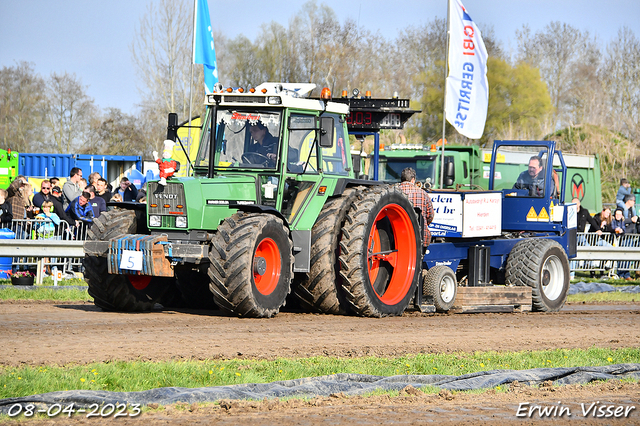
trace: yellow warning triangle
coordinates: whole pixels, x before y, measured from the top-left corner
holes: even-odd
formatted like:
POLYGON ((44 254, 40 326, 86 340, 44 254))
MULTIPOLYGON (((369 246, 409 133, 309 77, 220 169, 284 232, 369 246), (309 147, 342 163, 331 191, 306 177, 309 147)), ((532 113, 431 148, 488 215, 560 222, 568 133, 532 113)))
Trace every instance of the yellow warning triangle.
POLYGON ((538 216, 538 221, 549 221, 549 216, 547 213, 546 209, 543 207, 540 212, 538 216))
POLYGON ((536 221, 538 220, 538 216, 533 206, 532 206, 529 211, 526 217, 526 220, 529 221, 536 221))

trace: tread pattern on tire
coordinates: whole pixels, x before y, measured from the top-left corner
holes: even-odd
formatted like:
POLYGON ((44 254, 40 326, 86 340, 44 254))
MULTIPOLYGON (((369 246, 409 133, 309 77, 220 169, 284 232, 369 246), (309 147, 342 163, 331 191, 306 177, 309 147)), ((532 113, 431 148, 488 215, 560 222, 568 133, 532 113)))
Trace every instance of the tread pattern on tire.
MULTIPOLYGON (((156 299, 143 299, 133 292, 125 276, 108 274, 107 259, 103 257, 86 256, 83 260, 85 279, 88 285, 88 292, 94 299, 96 306, 108 311, 123 311, 128 312, 153 310, 156 299)), ((87 240, 107 241, 120 235, 136 233, 136 219, 135 212, 130 210, 114 210, 102 213, 99 217, 95 218, 93 226, 87 231, 87 240)))
POLYGON ((327 201, 314 224, 312 231, 310 261, 310 270, 305 277, 294 289, 294 293, 298 298, 303 309, 317 313, 334 314, 348 314, 348 306, 342 291, 340 280, 337 252, 341 238, 341 229, 344 223, 346 213, 356 197, 363 189, 363 187, 347 188, 341 196, 327 201))
MULTIPOLYGON (((345 295, 350 310, 360 316, 379 317, 398 315, 402 315, 409 302, 408 297, 403 307, 398 305, 391 307, 385 312, 375 306, 368 292, 366 287, 370 286, 367 266, 362 264, 362 255, 367 252, 367 246, 371 225, 369 221, 370 213, 378 208, 382 198, 393 193, 392 197, 399 197, 405 200, 410 206, 410 202, 400 190, 394 187, 386 185, 381 185, 366 189, 357 195, 346 214, 340 244, 340 275, 342 279, 342 289, 345 295)), ((420 259, 418 263, 409 293, 413 294, 420 277, 420 259)), ((418 258, 420 254, 421 237, 418 229, 417 248, 418 258)), ((419 223, 411 206, 409 214, 414 214, 415 223, 419 223)))
POLYGON ((532 288, 532 307, 534 311, 552 312, 560 310, 566 299, 568 288, 568 260, 562 246, 554 240, 539 238, 533 238, 521 241, 514 246, 508 257, 506 266, 505 281, 507 285, 524 286, 528 286, 532 288), (545 301, 542 294, 543 290, 540 281, 540 272, 543 265, 545 254, 552 249, 558 249, 562 254, 562 261, 566 265, 567 269, 565 273, 565 288, 559 298, 562 298, 562 302, 557 306, 549 306, 545 301))
MULTIPOLYGON (((279 307, 262 307, 254 297, 252 281, 253 244, 256 236, 265 226, 268 221, 275 221, 289 240, 290 247, 293 246, 288 230, 280 218, 269 214, 256 214, 239 212, 224 220, 218 228, 217 232, 212 242, 212 249, 209 255, 210 265, 208 273, 210 280, 210 289, 213 295, 216 305, 229 314, 245 317, 271 317, 276 314, 286 301, 286 297, 291 291, 290 281, 293 276, 293 269, 294 259, 292 250, 289 250, 289 278, 285 296, 279 307)), ((280 253, 284 256, 288 253, 280 253)))
POLYGON ((457 290, 452 300, 448 303, 442 300, 441 295, 440 285, 445 273, 448 273, 447 269, 453 274, 453 278, 455 283, 455 275, 450 267, 443 265, 436 265, 427 271, 424 281, 423 290, 423 294, 433 299, 434 306, 436 307, 437 312, 448 312, 453 307, 457 290))

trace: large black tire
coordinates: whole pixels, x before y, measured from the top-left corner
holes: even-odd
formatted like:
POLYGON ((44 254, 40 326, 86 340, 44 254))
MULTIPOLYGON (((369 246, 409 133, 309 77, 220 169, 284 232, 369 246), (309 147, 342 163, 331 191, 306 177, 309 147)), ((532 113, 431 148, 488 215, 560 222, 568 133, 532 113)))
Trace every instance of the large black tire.
POLYGON ((533 311, 557 312, 564 306, 569 288, 570 276, 569 262, 566 253, 560 244, 550 239, 533 238, 517 243, 511 251, 507 260, 505 280, 507 285, 528 286, 532 287, 532 307, 533 311))
POLYGON ((340 243, 340 275, 342 279, 342 287, 351 310, 361 316, 382 317, 402 314, 413 296, 421 275, 421 255, 422 239, 418 218, 409 200, 398 188, 382 185, 367 189, 357 196, 346 215, 340 243))
MULTIPOLYGON (((108 274, 107 259, 103 257, 85 256, 83 261, 85 280, 88 285, 88 292, 94 299, 95 305, 107 311, 119 311, 128 312, 152 310, 156 302, 160 301, 172 284, 172 278, 148 277, 108 274)), ((93 240, 106 241, 122 235, 135 233, 137 228, 135 211, 129 210, 114 210, 103 213, 96 219, 87 234, 87 240, 93 240)))
POLYGON ((294 287, 293 291, 300 301, 300 305, 303 310, 320 313, 335 314, 348 314, 348 305, 341 287, 341 278, 339 274, 340 267, 338 262, 339 244, 342 235, 341 229, 344 224, 346 213, 356 197, 361 192, 361 188, 349 188, 339 197, 327 201, 313 227, 311 241, 310 270, 303 280, 294 287))
POLYGON ((210 265, 208 273, 211 280, 210 287, 215 303, 225 312, 243 317, 273 317, 285 303, 291 288, 291 281, 293 274, 293 245, 288 230, 281 219, 273 215, 238 212, 225 220, 219 227, 212 243, 212 249, 209 255, 210 265))
POLYGON ((427 297, 434 304, 437 312, 447 312, 453 307, 457 293, 457 281, 456 276, 452 269, 447 266, 441 265, 436 265, 427 271, 424 278, 423 287, 423 295, 427 297))

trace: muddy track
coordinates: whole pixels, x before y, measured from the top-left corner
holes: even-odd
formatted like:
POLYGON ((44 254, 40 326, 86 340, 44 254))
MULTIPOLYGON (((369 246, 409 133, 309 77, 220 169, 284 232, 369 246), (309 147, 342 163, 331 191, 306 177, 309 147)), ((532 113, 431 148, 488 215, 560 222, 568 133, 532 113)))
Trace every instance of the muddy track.
MULTIPOLYGON (((566 306, 560 313, 482 314, 457 315, 408 313, 401 317, 378 319, 282 312, 272 319, 240 319, 223 316, 217 312, 160 310, 148 313, 126 314, 103 312, 91 303, 69 303, 8 301, 0 303, 0 365, 34 365, 101 362, 113 360, 151 360, 233 358, 272 359, 278 357, 304 357, 320 355, 343 357, 374 356, 387 357, 418 353, 447 353, 483 350, 508 351, 601 347, 638 347, 640 343, 640 304, 566 306)), ((400 396, 346 397, 340 394, 303 401, 223 401, 216 405, 178 404, 158 408, 135 418, 118 418, 120 424, 161 425, 240 424, 294 426, 373 424, 425 424, 434 422, 447 425, 546 424, 551 420, 556 424, 576 425, 617 424, 623 425, 640 424, 640 384, 613 381, 594 385, 532 388, 515 386, 507 393, 460 394, 443 391, 438 395, 426 395, 412 388, 402 391, 400 396), (582 406, 588 407, 597 401, 624 407, 635 407, 626 418, 600 419, 582 415, 582 406), (559 405, 571 411, 571 416, 543 418, 536 414, 523 418, 515 415, 523 402, 543 407, 559 405)), ((95 424, 94 420, 77 415, 71 419, 61 417, 34 422, 38 424, 95 424)), ((16 422, 0 420, 0 424, 12 424, 16 422)))
POLYGON ((419 353, 435 353, 470 352, 478 350, 512 351, 563 348, 616 347, 637 347, 640 343, 640 304, 601 306, 586 305, 568 306, 558 313, 482 314, 424 314, 409 312, 402 316, 382 319, 282 312, 272 319, 241 319, 224 316, 218 312, 161 310, 147 313, 124 314, 104 312, 90 303, 45 303, 14 301, 0 303, 0 365, 34 365, 99 362, 114 360, 149 360, 233 358, 270 359, 278 357, 304 357, 321 355, 343 357, 374 356, 388 357, 419 353))

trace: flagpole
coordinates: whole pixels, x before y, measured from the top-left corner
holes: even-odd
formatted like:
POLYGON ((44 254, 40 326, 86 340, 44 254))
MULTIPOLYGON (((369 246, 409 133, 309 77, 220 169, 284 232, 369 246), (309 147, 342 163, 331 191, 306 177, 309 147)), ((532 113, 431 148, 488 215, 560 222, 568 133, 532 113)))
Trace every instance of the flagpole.
POLYGON ((447 28, 445 49, 444 82, 444 91, 443 114, 443 119, 442 126, 443 124, 442 135, 441 164, 440 185, 440 189, 444 189, 444 185, 445 155, 444 157, 445 149, 445 138, 446 116, 446 106, 447 84, 446 80, 448 75, 448 60, 450 32, 450 0, 448 0, 447 5, 447 28))
MULTIPOLYGON (((190 159, 190 150, 192 143, 191 137, 191 133, 192 101, 192 95, 193 97, 192 88, 193 79, 194 63, 195 48, 196 36, 196 23, 197 15, 196 17, 197 3, 198 0, 194 0, 193 23, 193 37, 191 58, 190 65, 190 72, 189 97, 188 135, 187 150, 186 157, 190 159)), ((187 161, 187 167, 186 176, 189 176, 190 172, 190 163, 191 162, 187 161)))

